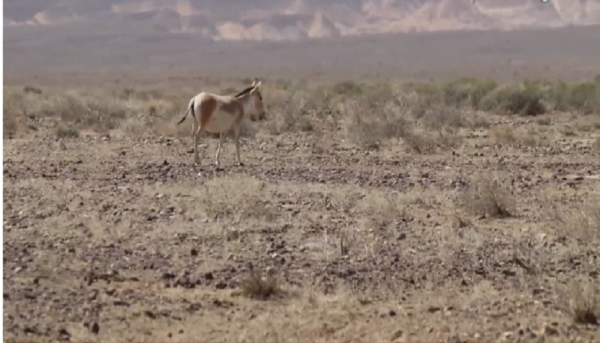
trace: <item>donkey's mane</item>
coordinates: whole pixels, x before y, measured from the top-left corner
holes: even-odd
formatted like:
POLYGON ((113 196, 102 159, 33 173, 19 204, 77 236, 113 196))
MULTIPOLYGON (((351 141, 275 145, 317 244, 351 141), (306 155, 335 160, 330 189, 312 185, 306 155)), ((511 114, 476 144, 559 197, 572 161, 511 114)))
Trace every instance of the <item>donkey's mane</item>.
POLYGON ((251 90, 255 87, 251 86, 247 88, 242 91, 235 96, 236 98, 244 95, 251 91, 251 90))

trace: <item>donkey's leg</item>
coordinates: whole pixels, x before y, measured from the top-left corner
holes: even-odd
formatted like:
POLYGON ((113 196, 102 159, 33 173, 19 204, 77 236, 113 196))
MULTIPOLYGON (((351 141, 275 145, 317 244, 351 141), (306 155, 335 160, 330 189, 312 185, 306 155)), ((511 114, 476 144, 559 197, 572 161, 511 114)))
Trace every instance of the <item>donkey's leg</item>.
POLYGON ((204 128, 203 127, 199 127, 195 136, 194 137, 194 160, 196 165, 200 164, 200 161, 198 148, 200 136, 203 134, 204 130, 204 128))
POLYGON ((198 122, 198 117, 197 119, 195 115, 191 117, 192 121, 192 131, 193 149, 195 165, 199 163, 198 148, 198 142, 200 131, 199 123, 198 122))
POLYGON ((194 162, 196 165, 200 163, 199 156, 198 147, 199 141, 200 129, 197 129, 195 133, 194 134, 194 140, 193 144, 194 154, 194 162))
POLYGON ((223 132, 222 132, 220 133, 219 134, 219 139, 218 148, 215 157, 215 165, 218 166, 220 165, 220 156, 221 150, 224 140, 225 137, 223 132))
POLYGON ((241 161, 240 154, 240 133, 241 125, 237 124, 239 125, 235 125, 234 130, 234 136, 236 152, 237 161, 239 166, 243 166, 244 165, 241 161))

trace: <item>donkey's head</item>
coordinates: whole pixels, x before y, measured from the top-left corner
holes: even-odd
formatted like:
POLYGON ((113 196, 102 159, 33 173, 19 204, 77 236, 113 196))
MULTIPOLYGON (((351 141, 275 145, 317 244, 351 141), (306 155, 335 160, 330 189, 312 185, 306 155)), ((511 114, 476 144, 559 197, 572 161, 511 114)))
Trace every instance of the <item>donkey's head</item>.
POLYGON ((263 120, 266 116, 264 107, 263 102, 262 94, 260 92, 261 81, 255 79, 251 86, 247 88, 243 91, 236 95, 236 98, 247 98, 245 104, 245 110, 250 116, 251 120, 263 120))

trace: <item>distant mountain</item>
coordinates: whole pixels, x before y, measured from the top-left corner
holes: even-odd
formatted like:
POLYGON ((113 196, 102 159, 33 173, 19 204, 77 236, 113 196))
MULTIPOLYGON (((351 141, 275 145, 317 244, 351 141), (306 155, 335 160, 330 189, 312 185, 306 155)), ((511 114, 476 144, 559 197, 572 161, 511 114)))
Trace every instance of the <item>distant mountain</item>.
POLYGON ((600 24, 600 0, 550 0, 544 4, 541 0, 4 0, 4 25, 47 25, 51 26, 84 23, 125 23, 129 26, 146 25, 168 32, 190 32, 215 40, 294 40, 307 38, 418 31, 481 30, 512 30, 522 28, 600 24))

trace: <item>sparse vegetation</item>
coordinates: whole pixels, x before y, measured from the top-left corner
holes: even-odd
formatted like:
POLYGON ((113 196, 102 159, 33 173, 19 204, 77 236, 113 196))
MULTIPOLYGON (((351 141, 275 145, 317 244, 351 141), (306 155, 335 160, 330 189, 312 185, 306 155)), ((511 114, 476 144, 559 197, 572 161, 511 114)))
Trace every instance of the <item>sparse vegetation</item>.
POLYGON ((261 300, 266 300, 282 294, 282 290, 276 278, 272 273, 268 273, 264 276, 260 273, 253 269, 245 279, 243 279, 240 286, 243 294, 244 295, 251 298, 261 300))
MULTIPOLYGON (((460 79, 442 84, 407 83, 403 84, 361 84, 350 82, 312 87, 303 84, 281 83, 266 84, 268 118, 264 124, 257 122, 244 125, 243 134, 254 137, 257 128, 266 127, 269 134, 277 135, 292 132, 321 133, 325 130, 343 130, 351 141, 366 149, 379 149, 391 140, 404 141, 410 150, 422 153, 457 147, 461 143, 460 130, 465 128, 488 127, 490 122, 481 113, 512 114, 534 116, 549 112, 600 113, 600 88, 598 80, 576 84, 560 82, 526 81, 521 84, 499 84, 493 81, 472 79, 460 79)), ((187 136, 186 126, 174 126, 175 116, 180 115, 188 99, 180 94, 175 96, 160 89, 138 89, 126 87, 108 92, 43 89, 31 86, 4 91, 5 111, 4 131, 9 138, 15 135, 18 124, 26 119, 35 122, 49 117, 77 130, 87 129, 102 133, 123 128, 134 134, 144 134, 150 126, 156 134, 187 136)), ((577 125, 580 130, 587 131, 598 129, 597 120, 591 119, 577 125)), ((235 91, 235 87, 230 86, 218 89, 231 93, 235 91)), ((546 116, 542 121, 550 121, 546 116)), ((215 139, 219 135, 209 135, 215 139)))
MULTIPOLYGON (((51 329, 43 335, 72 335, 71 340, 123 338, 134 341, 144 337, 233 341, 494 341, 533 337, 571 340, 582 335, 572 327, 597 322, 597 290, 584 282, 559 293, 560 285, 579 275, 597 278, 597 252, 600 236, 596 158, 600 147, 592 101, 569 100, 572 85, 541 82, 507 85, 468 78, 442 84, 366 84, 351 82, 318 86, 282 81, 265 84, 266 119, 246 123, 242 151, 245 167, 232 166, 234 146, 225 144, 220 169, 213 165, 217 134, 201 137, 201 166, 191 166, 189 121, 175 127, 193 87, 176 93, 162 87, 123 87, 69 90, 39 87, 40 92, 17 87, 5 88, 4 131, 6 139, 4 152, 5 204, 5 312, 24 314, 6 319, 5 330, 11 337, 33 339, 37 333, 26 322, 51 329), (103 301, 101 317, 85 304, 103 301), (52 297, 29 301, 42 290, 52 297), (538 199, 545 194, 554 198, 549 205, 538 199), (562 304, 564 319, 557 318, 556 310, 562 304), (521 327, 509 330, 516 319, 521 327), (310 294, 307 299, 288 294, 310 294), (185 332, 173 331, 173 322, 185 332), (73 278, 74 274, 97 277, 73 278)), ((232 93, 241 86, 217 83, 210 87, 232 93)), ((594 94, 586 88, 572 94, 594 94)))
POLYGON ((204 187, 204 194, 198 199, 202 202, 204 210, 209 217, 215 219, 238 221, 250 218, 260 218, 268 220, 274 216, 273 210, 269 207, 269 194, 262 182, 254 178, 248 177, 235 177, 231 178, 225 177, 223 178, 215 178, 209 181, 204 187))
POLYGON ((68 128, 62 125, 59 125, 56 130, 56 133, 57 137, 62 138, 74 138, 79 137, 79 133, 76 129, 70 128, 68 128))
POLYGON ((491 218, 503 218, 510 217, 515 215, 515 201, 509 191, 497 180, 483 177, 470 184, 468 187, 459 197, 459 203, 469 212, 475 215, 491 218))
POLYGON ((520 146, 535 147, 543 144, 544 140, 543 136, 541 136, 541 133, 530 130, 514 130, 511 126, 507 125, 499 125, 491 128, 491 135, 495 142, 505 145, 510 146, 516 145, 520 146))
POLYGON ((557 205, 556 203, 549 204, 551 209, 550 214, 556 223, 561 227, 569 231, 572 237, 582 240, 593 241, 600 239, 600 206, 597 199, 594 199, 588 203, 580 204, 575 208, 557 205))
POLYGON ((584 281, 580 280, 572 280, 562 290, 559 294, 561 304, 564 311, 570 315, 575 323, 584 324, 600 324, 600 288, 597 283, 588 280, 584 281))

